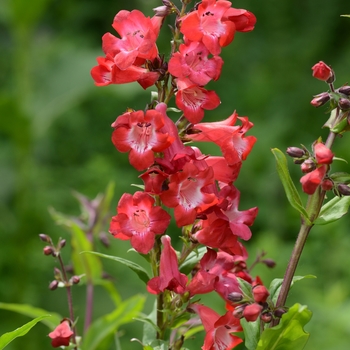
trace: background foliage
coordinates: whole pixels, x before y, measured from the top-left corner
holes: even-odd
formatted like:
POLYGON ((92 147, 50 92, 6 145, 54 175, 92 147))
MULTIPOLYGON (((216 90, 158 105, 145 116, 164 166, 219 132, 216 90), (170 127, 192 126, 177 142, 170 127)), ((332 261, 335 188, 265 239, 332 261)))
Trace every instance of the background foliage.
MULTIPOLYGON (((97 55, 101 55, 101 36, 111 29, 112 18, 120 10, 138 8, 150 16, 152 7, 162 5, 160 0, 130 0, 126 2, 105 0, 1 0, 0 5, 0 171, 0 302, 24 303, 67 314, 64 290, 50 292, 47 287, 53 276, 54 260, 43 255, 38 233, 45 232, 56 239, 70 236, 60 227, 55 226, 48 212, 50 206, 72 215, 79 214, 79 206, 70 193, 74 189, 93 199, 111 180, 117 184, 111 215, 121 193, 134 191, 130 183, 139 183, 136 171, 131 168, 125 155, 118 154, 110 141, 111 131, 110 124, 128 107, 142 110, 149 100, 150 93, 133 84, 124 86, 95 87, 89 73, 97 55)), ((278 178, 270 148, 277 147, 283 150, 288 146, 304 144, 308 147, 319 136, 326 137, 326 131, 319 128, 326 121, 325 109, 313 109, 309 103, 312 96, 326 89, 326 84, 311 78, 311 66, 320 60, 332 65, 338 77, 337 86, 350 81, 350 46, 346 41, 350 20, 339 16, 350 12, 347 2, 342 0, 312 0, 280 1, 234 0, 232 6, 245 8, 257 15, 258 22, 254 31, 248 34, 237 33, 233 44, 223 50, 224 67, 221 79, 209 86, 216 90, 222 101, 220 108, 206 114, 207 120, 225 119, 235 108, 240 115, 248 115, 255 125, 251 133, 258 137, 258 142, 242 170, 237 186, 242 192, 241 209, 257 206, 261 209, 253 229, 253 239, 248 244, 252 260, 263 248, 278 264, 274 271, 259 266, 256 271, 267 285, 273 277, 282 277, 298 228, 298 216, 288 205, 278 178)), ((313 274, 319 278, 304 281, 293 288, 289 304, 297 301, 307 305, 315 314, 306 329, 312 333, 307 349, 347 349, 350 334, 349 321, 350 316, 349 218, 345 217, 333 225, 316 227, 310 237, 297 274, 313 274)), ((144 285, 123 266, 105 260, 105 269, 112 277, 123 299, 138 292, 146 294, 144 285)), ((38 325, 28 335, 13 342, 7 348, 25 350, 51 348, 46 326, 38 325)), ((14 329, 27 322, 29 318, 0 309, 0 334, 14 329)), ((140 337, 141 324, 123 327, 122 350, 135 349, 139 346, 128 341, 132 337, 140 337)), ((101 252, 130 258, 129 243, 113 240, 109 250, 99 246, 101 252)), ((97 289, 95 315, 111 311, 112 304, 103 290, 97 289)), ((84 316, 84 286, 73 289, 77 314, 84 316)), ((336 155, 349 160, 349 135, 335 144, 336 155)), ((167 52, 169 45, 165 29, 159 45, 161 52, 167 52)), ((291 172, 297 183, 300 176, 299 168, 291 165, 291 172)), ((337 163, 333 168, 349 172, 349 164, 337 163)), ((146 311, 151 310, 152 298, 148 297, 146 311)), ((214 299, 215 307, 222 308, 222 301, 214 299)), ((67 262, 70 253, 68 247, 64 253, 67 262)))

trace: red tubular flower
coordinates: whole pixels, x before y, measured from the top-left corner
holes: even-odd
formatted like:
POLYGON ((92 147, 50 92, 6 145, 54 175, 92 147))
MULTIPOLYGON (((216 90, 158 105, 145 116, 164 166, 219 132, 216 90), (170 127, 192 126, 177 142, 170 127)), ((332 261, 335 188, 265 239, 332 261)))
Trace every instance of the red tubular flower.
POLYGON ((215 56, 209 59, 208 58, 209 52, 202 42, 190 42, 188 41, 184 44, 180 45, 179 52, 176 52, 169 61, 168 70, 174 76, 181 79, 187 78, 196 85, 203 86, 207 84, 211 80, 217 80, 220 75, 223 62, 220 56, 215 56))
POLYGON ((151 167, 153 168, 149 168, 146 172, 139 176, 144 182, 145 187, 144 191, 153 194, 159 194, 161 193, 163 189, 163 185, 164 181, 168 178, 168 175, 157 167, 151 167))
POLYGON ((253 30, 256 22, 256 18, 254 14, 246 10, 242 9, 230 8, 225 13, 224 19, 225 18, 226 18, 231 21, 234 22, 236 31, 243 32, 248 32, 253 30))
POLYGON ((204 350, 231 350, 243 341, 242 339, 236 336, 231 334, 231 333, 243 331, 242 330, 239 319, 234 317, 231 311, 229 311, 223 316, 221 316, 211 309, 203 305, 195 304, 190 307, 197 313, 198 313, 203 325, 206 332, 206 335, 204 340, 204 344, 201 349, 204 350))
POLYGON ((235 26, 233 22, 225 19, 224 16, 226 11, 230 8, 231 4, 229 1, 221 0, 203 0, 198 7, 198 11, 192 11, 181 19, 182 20, 180 31, 184 34, 186 38, 192 41, 202 41, 203 43, 214 56, 220 54, 221 48, 228 45, 233 40, 235 31, 235 26))
POLYGON ((176 223, 179 227, 191 224, 195 221, 197 214, 216 204, 219 201, 214 193, 209 193, 206 191, 206 187, 214 183, 213 170, 209 167, 205 170, 201 171, 192 163, 186 163, 182 171, 171 175, 169 178, 169 189, 160 194, 162 202, 167 206, 174 209, 174 214, 176 223))
POLYGON ((315 192, 317 188, 321 183, 327 171, 328 167, 327 165, 324 165, 308 173, 301 178, 300 181, 301 182, 303 191, 308 194, 311 195, 315 192))
POLYGON ((130 239, 132 247, 140 253, 147 254, 153 247, 156 234, 163 234, 169 225, 171 217, 168 213, 159 206, 154 206, 155 200, 147 194, 139 191, 133 195, 126 193, 122 196, 118 204, 117 211, 117 215, 112 218, 109 231, 115 238, 126 240, 130 239))
POLYGON ((219 122, 215 122, 201 123, 193 125, 193 129, 194 133, 186 136, 194 141, 213 142, 219 146, 229 166, 232 166, 246 159, 256 141, 256 137, 252 136, 245 136, 245 133, 254 125, 248 119, 247 117, 238 117, 238 115, 235 111, 230 117, 223 121, 219 122), (235 125, 237 120, 238 119, 242 122, 242 126, 235 125))
POLYGON ((63 320, 50 334, 49 332, 49 336, 52 340, 51 345, 56 348, 62 346, 69 346, 70 340, 70 339, 74 333, 70 327, 70 323, 66 320, 63 320))
POLYGON ((165 234, 161 239, 163 245, 163 249, 161 253, 160 262, 160 268, 159 275, 151 279, 147 284, 147 289, 149 293, 155 294, 159 294, 160 292, 164 292, 164 290, 169 290, 174 292, 178 294, 184 294, 187 290, 186 285, 188 280, 187 276, 179 272, 177 256, 175 251, 171 245, 171 238, 165 234))
POLYGON ((313 77, 314 77, 320 80, 325 81, 329 80, 334 74, 331 68, 326 64, 322 61, 320 61, 312 67, 313 73, 313 77))
POLYGON ((129 158, 130 164, 140 171, 150 167, 154 162, 154 152, 160 152, 170 146, 174 139, 170 136, 159 131, 164 125, 163 117, 162 114, 155 110, 147 110, 145 114, 143 111, 127 112, 117 118, 115 122, 112 125, 115 129, 112 135, 112 141, 116 148, 121 152, 126 152, 130 151, 129 158))
POLYGON ((328 147, 327 147, 322 143, 316 143, 313 148, 314 148, 315 157, 317 161, 318 164, 331 164, 333 160, 334 155, 328 147))
POLYGON ((220 104, 220 100, 218 96, 215 92, 211 90, 209 91, 195 84, 188 79, 179 79, 177 82, 178 91, 176 95, 175 101, 178 108, 183 111, 184 115, 188 121, 194 124, 199 122, 203 119, 204 115, 204 110, 211 110, 216 108, 220 104))

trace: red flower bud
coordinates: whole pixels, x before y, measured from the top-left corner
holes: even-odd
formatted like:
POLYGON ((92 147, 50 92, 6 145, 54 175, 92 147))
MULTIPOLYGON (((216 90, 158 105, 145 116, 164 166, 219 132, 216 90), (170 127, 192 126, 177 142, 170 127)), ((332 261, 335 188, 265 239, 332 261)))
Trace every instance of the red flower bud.
POLYGON ((49 336, 52 340, 51 345, 56 348, 62 346, 67 346, 69 345, 71 336, 74 334, 70 327, 69 321, 65 320, 59 324, 50 334, 49 332, 49 336))
POLYGON ((53 291, 53 290, 57 289, 58 285, 59 282, 57 280, 53 280, 49 285, 49 289, 53 291))
POLYGON ((76 275, 72 277, 71 280, 73 284, 78 284, 80 281, 80 277, 76 275))
POLYGON ((256 321, 260 314, 263 309, 264 308, 260 305, 256 303, 252 303, 254 304, 247 305, 244 310, 243 312, 243 316, 248 322, 252 322, 256 321))
POLYGON ((252 291, 255 302, 259 303, 263 303, 266 302, 267 299, 270 294, 266 287, 262 285, 258 285, 254 287, 253 287, 252 291))
POLYGON ((46 255, 52 255, 53 253, 53 248, 50 246, 45 246, 43 249, 43 253, 46 255))
POLYGON ((330 179, 326 179, 321 182, 321 186, 322 190, 327 191, 331 190, 333 187, 333 183, 330 179))
POLYGON ((304 173, 309 173, 314 170, 316 169, 316 165, 313 160, 309 159, 308 159, 302 163, 301 166, 301 171, 304 173))
POLYGON ((272 314, 270 312, 266 312, 262 314, 261 315, 261 320, 265 323, 270 323, 272 319, 272 314))
POLYGON ((333 82, 332 78, 334 77, 334 73, 332 69, 327 65, 324 62, 320 61, 312 67, 313 73, 313 77, 314 77, 320 80, 325 81, 329 83, 333 82))
POLYGON ((329 93, 325 92, 320 94, 319 94, 315 96, 314 97, 311 101, 311 105, 315 107, 319 107, 323 105, 329 101, 330 100, 330 96, 329 93))

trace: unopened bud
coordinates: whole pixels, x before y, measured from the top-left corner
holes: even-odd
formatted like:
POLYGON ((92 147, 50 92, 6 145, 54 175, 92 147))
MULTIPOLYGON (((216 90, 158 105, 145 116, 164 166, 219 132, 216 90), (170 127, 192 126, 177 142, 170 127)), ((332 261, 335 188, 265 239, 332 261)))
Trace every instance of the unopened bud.
POLYGON ((234 303, 241 301, 243 299, 243 295, 241 293, 235 292, 231 292, 233 293, 229 293, 227 297, 228 299, 229 300, 234 303))
POLYGON ((292 157, 297 158, 303 157, 306 153, 305 150, 302 149, 297 147, 288 147, 286 151, 287 154, 292 157))
POLYGON ((313 160, 309 159, 306 159, 301 165, 301 171, 304 173, 308 173, 316 169, 316 165, 313 160))
POLYGON ((272 314, 270 312, 266 312, 262 314, 261 313, 260 319, 265 323, 270 323, 272 319, 272 314))
POLYGON ((339 184, 337 187, 338 192, 342 195, 347 196, 349 196, 350 194, 350 187, 348 185, 344 184, 339 184))
POLYGON ((330 179, 326 179, 321 182, 321 186, 322 190, 327 191, 331 190, 333 187, 333 183, 330 179))
POLYGON ((49 285, 49 289, 53 291, 53 290, 57 289, 59 282, 57 280, 53 280, 49 285))
POLYGON ((274 311, 274 316, 278 318, 281 318, 284 313, 286 313, 286 310, 283 308, 279 308, 274 311))
POLYGON ((274 260, 270 259, 266 259, 262 260, 262 262, 263 263, 269 268, 274 268, 276 266, 276 262, 274 260))
POLYGON ((348 99, 344 98, 340 98, 338 102, 339 107, 343 110, 349 110, 350 108, 350 101, 348 99))
POLYGON ((270 294, 266 287, 262 285, 257 285, 253 287, 252 291, 255 302, 260 303, 265 303, 267 299, 270 294))
POLYGON ((241 319, 243 316, 243 312, 245 308, 246 307, 249 305, 245 304, 243 305, 238 306, 234 309, 233 314, 233 316, 236 318, 241 319))
POLYGON ((314 98, 310 101, 311 105, 315 107, 319 107, 323 105, 329 101, 330 100, 330 96, 329 93, 325 92, 322 93, 314 96, 314 98))
POLYGON ((348 96, 350 95, 350 86, 346 85, 347 86, 343 86, 338 89, 338 92, 348 96))
POLYGON ((61 239, 59 242, 59 247, 62 248, 66 245, 66 240, 65 239, 61 239))
POLYGON ((51 242, 51 238, 47 235, 42 233, 40 235, 39 233, 39 238, 44 242, 49 243, 51 242))
POLYGON ((254 304, 247 305, 243 312, 243 316, 248 322, 252 322, 256 321, 260 314, 263 309, 264 308, 260 305, 256 303, 252 303, 254 304))
POLYGON ((73 284, 78 284, 80 281, 80 277, 76 275, 72 277, 71 280, 73 284))
POLYGON ((169 13, 170 15, 171 10, 172 9, 166 6, 159 6, 155 8, 153 8, 154 13, 155 11, 155 16, 160 17, 166 17, 169 13))
POLYGON ((50 246, 45 246, 43 249, 43 253, 48 256, 49 255, 53 255, 53 251, 54 252, 52 247, 50 246))

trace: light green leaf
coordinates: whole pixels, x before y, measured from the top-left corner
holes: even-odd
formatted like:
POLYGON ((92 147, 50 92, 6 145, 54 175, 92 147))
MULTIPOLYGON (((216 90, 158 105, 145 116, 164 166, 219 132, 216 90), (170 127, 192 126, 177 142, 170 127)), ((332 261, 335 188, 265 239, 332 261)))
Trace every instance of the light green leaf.
POLYGON ((32 327, 45 318, 47 318, 51 316, 49 315, 43 315, 41 316, 36 318, 22 326, 11 332, 10 332, 3 334, 0 338, 0 350, 4 349, 8 344, 18 337, 19 337, 23 336, 29 332, 32 327))
MULTIPOLYGON (((270 297, 274 304, 276 304, 280 291, 283 281, 283 279, 274 279, 271 283, 269 288, 270 296, 270 297)), ((291 289, 294 284, 294 283, 302 280, 305 279, 317 278, 316 276, 312 275, 307 275, 303 276, 294 276, 292 280, 292 282, 290 287, 291 289)))
POLYGON ((207 251, 207 249, 204 245, 203 247, 199 247, 199 248, 191 252, 179 268, 181 272, 187 275, 189 273, 190 273, 194 266, 200 261, 203 256, 207 251))
POLYGON ((280 324, 275 327, 264 330, 258 343, 256 350, 302 350, 305 346, 309 337, 309 333, 305 332, 303 328, 310 320, 312 315, 311 311, 306 308, 308 307, 296 304, 290 308, 288 312, 283 315, 280 324))
POLYGON ((136 273, 142 281, 146 283, 150 280, 150 276, 148 274, 146 270, 139 265, 131 261, 118 257, 104 254, 96 252, 90 251, 84 251, 80 253, 89 254, 96 255, 100 257, 116 261, 123 264, 128 267, 136 273))
POLYGON ((103 316, 94 321, 89 328, 84 337, 83 342, 81 349, 84 350, 93 350, 98 349, 100 343, 107 337, 112 334, 116 332, 118 328, 122 325, 133 321, 136 316, 140 313, 144 305, 145 297, 140 295, 136 295, 126 300, 115 310, 111 313, 103 316))
POLYGON ((290 176, 287 163, 287 160, 283 152, 276 148, 273 148, 272 152, 276 160, 276 165, 278 173, 285 191, 288 200, 292 206, 294 208, 310 223, 307 213, 303 205, 298 192, 290 176))
POLYGON ((52 316, 48 319, 44 318, 43 319, 42 323, 44 324, 52 330, 60 323, 63 318, 62 316, 57 313, 51 312, 48 311, 43 309, 34 307, 30 305, 24 304, 2 303, 0 301, 0 309, 8 310, 11 311, 16 312, 23 315, 28 316, 32 318, 36 318, 46 316, 49 314, 52 316))
POLYGON ((319 217, 314 221, 314 224, 319 225, 324 225, 335 221, 339 219, 347 213, 350 205, 350 196, 337 197, 337 196, 322 206, 319 217))
POLYGON ((244 298, 251 299, 253 298, 252 290, 252 286, 248 282, 241 278, 237 277, 237 278, 239 285, 240 289, 242 292, 244 298))
POLYGON ((249 350, 255 350, 257 346, 260 336, 260 319, 254 322, 249 322, 242 318, 240 322, 244 332, 245 343, 245 347, 249 350))

